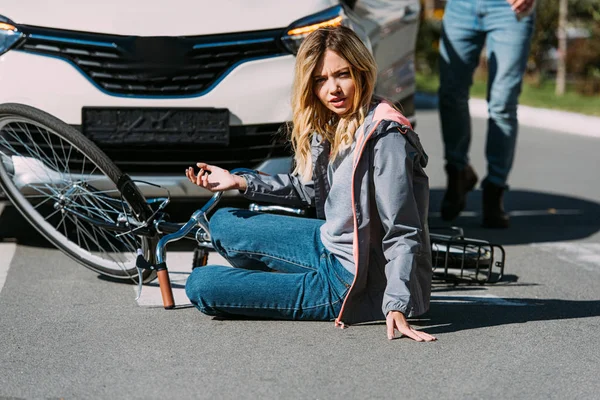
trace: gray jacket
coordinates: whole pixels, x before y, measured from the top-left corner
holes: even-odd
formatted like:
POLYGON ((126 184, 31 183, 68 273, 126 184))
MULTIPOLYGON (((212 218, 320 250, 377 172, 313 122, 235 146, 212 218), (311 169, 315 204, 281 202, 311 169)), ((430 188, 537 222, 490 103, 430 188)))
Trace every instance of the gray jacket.
MULTIPOLYGON (((427 220, 429 196, 428 178, 424 171, 428 159, 415 132, 411 129, 409 121, 386 102, 381 102, 370 110, 363 125, 356 132, 356 149, 354 153, 354 164, 352 200, 354 207, 354 261, 357 266, 354 281, 345 299, 336 322, 349 324, 384 319, 388 312, 394 310, 401 311, 407 316, 417 316, 427 311, 429 307, 432 274, 431 253, 427 220)), ((244 194, 246 198, 297 207, 310 206, 316 207, 317 217, 324 218, 324 203, 330 188, 327 179, 327 167, 329 155, 329 144, 325 141, 319 142, 313 138, 312 149, 313 181, 305 185, 296 175, 256 176, 247 176, 248 188, 244 194)))

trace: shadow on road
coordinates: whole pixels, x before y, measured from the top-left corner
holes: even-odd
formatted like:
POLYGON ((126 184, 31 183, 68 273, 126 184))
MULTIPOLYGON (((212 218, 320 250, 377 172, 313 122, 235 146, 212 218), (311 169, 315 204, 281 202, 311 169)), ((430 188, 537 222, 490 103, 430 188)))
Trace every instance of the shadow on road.
MULTIPOLYGON (((443 333, 452 333, 466 330, 513 324, 526 323, 534 321, 547 321, 567 319, 588 318, 600 316, 600 300, 574 300, 519 298, 492 298, 464 295, 454 295, 450 296, 438 295, 434 293, 432 297, 430 310, 426 314, 408 320, 412 325, 423 328, 427 333, 435 335, 443 333)), ((359 325, 386 325, 385 321, 363 323, 359 325)))
MULTIPOLYGON (((16 208, 9 204, 5 204, 4 208, 0 207, 0 242, 4 240, 15 241, 20 245, 44 248, 53 248, 54 246, 41 235, 19 212, 16 208)), ((173 201, 165 210, 170 216, 170 221, 181 223, 187 222, 192 214, 203 205, 206 199, 193 201, 186 200, 182 201, 173 201)), ((194 247, 195 241, 191 240, 182 240, 168 244, 170 249, 175 249, 181 251, 193 251, 194 247)), ((222 202, 224 207, 248 208, 248 201, 244 200, 227 200, 222 202)))
POLYGON ((415 325, 435 325, 425 330, 429 333, 434 334, 447 333, 480 328, 536 321, 544 321, 595 317, 600 316, 600 300, 570 300, 548 299, 514 298, 503 298, 501 305, 481 303, 480 298, 465 296, 435 296, 432 300, 431 310, 423 318, 416 321, 415 325))
MULTIPOLYGON (((504 230, 483 229, 480 225, 481 190, 469 193, 466 210, 451 224, 440 219, 439 212, 444 189, 432 189, 430 196, 430 216, 429 223, 432 230, 441 227, 455 226, 462 227, 467 237, 487 240, 502 245, 524 244, 575 240, 587 238, 600 230, 600 204, 590 201, 564 195, 518 190, 508 191, 505 195, 505 206, 511 213, 511 228, 504 230)), ((14 207, 7 205, 0 216, 0 238, 16 240, 19 244, 40 247, 52 247, 19 213, 14 207)), ((172 220, 179 222, 185 221, 199 205, 195 204, 173 204, 173 210, 179 210, 172 216, 172 220)), ((173 244, 174 248, 193 248, 192 240, 173 244)))
POLYGON ((587 238, 600 230, 600 204, 590 201, 564 195, 518 190, 511 190, 505 193, 505 209, 511 213, 511 227, 504 230, 485 229, 480 226, 481 218, 481 190, 471 192, 468 197, 466 210, 451 224, 442 220, 439 215, 444 189, 432 189, 430 196, 430 217, 429 222, 432 230, 437 227, 446 227, 450 225, 462 227, 466 236, 485 240, 503 245, 509 245, 576 240, 587 238))

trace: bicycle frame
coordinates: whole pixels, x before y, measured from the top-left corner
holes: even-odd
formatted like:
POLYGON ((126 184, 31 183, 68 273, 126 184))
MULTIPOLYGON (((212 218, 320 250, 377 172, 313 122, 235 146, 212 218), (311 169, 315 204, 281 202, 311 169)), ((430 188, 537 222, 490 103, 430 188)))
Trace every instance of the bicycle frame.
MULTIPOLYGON (((175 307, 174 299, 166 263, 166 247, 169 243, 184 238, 195 239, 200 247, 212 248, 209 226, 208 214, 216 207, 223 193, 217 191, 201 208, 195 211, 186 223, 175 223, 163 220, 159 212, 169 203, 169 198, 151 199, 147 204, 160 203, 159 207, 148 216, 144 222, 137 222, 129 220, 125 212, 119 217, 116 225, 105 221, 95 220, 68 207, 68 203, 62 205, 65 210, 90 223, 124 234, 135 233, 142 236, 153 237, 157 235, 161 236, 155 248, 153 264, 145 259, 141 249, 137 250, 136 268, 140 277, 143 269, 156 270, 164 308, 171 309, 175 307)), ((504 275, 505 252, 502 246, 483 240, 465 238, 462 228, 452 227, 445 227, 455 232, 448 235, 429 232, 432 246, 434 275, 447 282, 458 283, 494 283, 500 281, 504 275), (474 279, 467 279, 464 275, 465 269, 474 269, 474 279), (459 277, 454 277, 449 271, 450 267, 460 271, 459 277), (443 273, 435 272, 439 268, 443 269, 443 273), (495 280, 491 277, 496 270, 495 280), (480 278, 480 273, 484 275, 483 279, 480 278)), ((305 215, 305 210, 275 205, 261 205, 251 204, 250 210, 262 212, 284 212, 294 215, 305 215)), ((259 174, 255 170, 240 168, 230 171, 234 175, 247 174, 259 174)), ((141 295, 143 284, 139 278, 137 300, 141 295)), ((115 205, 125 200, 115 200, 115 205)))
MULTIPOLYGON (((140 277, 143 269, 152 269, 156 270, 164 308, 171 309, 175 307, 173 295, 166 262, 166 247, 168 243, 179 240, 190 235, 198 241, 198 243, 205 242, 205 246, 210 246, 210 239, 209 222, 207 216, 217 205, 223 193, 217 191, 207 202, 204 206, 193 213, 189 221, 182 226, 178 224, 167 223, 161 220, 154 221, 156 231, 159 233, 179 227, 176 231, 168 234, 162 237, 156 246, 155 253, 156 264, 152 264, 145 260, 139 248, 136 263, 140 277), (198 237, 199 234, 203 236, 198 237)), ((231 171, 230 173, 235 175, 248 174, 257 174, 257 171, 243 168, 239 168, 231 171)), ((138 281, 138 295, 136 300, 140 297, 143 285, 141 278, 138 281)))

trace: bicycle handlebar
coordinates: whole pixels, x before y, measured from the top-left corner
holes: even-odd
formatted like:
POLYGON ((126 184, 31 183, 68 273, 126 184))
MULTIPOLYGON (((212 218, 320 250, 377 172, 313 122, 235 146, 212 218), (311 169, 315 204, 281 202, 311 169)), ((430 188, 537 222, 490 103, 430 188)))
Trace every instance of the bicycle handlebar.
MULTIPOLYGON (((156 259, 158 264, 165 262, 165 248, 168 243, 183 238, 194 228, 198 226, 208 233, 209 233, 208 219, 207 219, 206 215, 211 212, 218 203, 223 193, 221 191, 215 193, 207 202, 203 207, 193 213, 189 221, 175 233, 169 234, 161 238, 158 243, 156 249, 156 259)), ((246 173, 253 174, 257 174, 257 171, 244 168, 238 168, 231 171, 230 174, 239 175, 246 173)))
MULTIPOLYGON (((140 262, 135 263, 141 278, 141 268, 152 268, 158 271, 159 284, 163 301, 164 308, 169 309, 174 307, 174 300, 166 266, 166 257, 165 253, 167 244, 185 237, 195 228, 199 227, 209 234, 209 223, 206 215, 211 212, 218 203, 223 193, 221 191, 215 193, 206 203, 204 206, 193 213, 189 221, 185 224, 176 232, 163 236, 159 241, 156 247, 155 255, 156 259, 156 265, 152 265, 146 262, 145 264, 140 262)), ((229 172, 234 175, 249 174, 255 175, 259 173, 254 170, 243 168, 238 168, 229 172)), ((136 301, 141 296, 142 286, 142 278, 138 279, 138 295, 136 301)))

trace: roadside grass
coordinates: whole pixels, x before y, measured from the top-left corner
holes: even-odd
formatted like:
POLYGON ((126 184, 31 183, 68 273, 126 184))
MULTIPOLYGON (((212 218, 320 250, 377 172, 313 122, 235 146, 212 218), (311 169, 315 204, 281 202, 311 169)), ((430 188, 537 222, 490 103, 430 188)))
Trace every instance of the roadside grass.
MULTIPOLYGON (((535 107, 561 110, 596 116, 600 116, 600 95, 592 96, 585 96, 575 91, 573 87, 567 87, 567 91, 564 96, 560 97, 555 95, 555 85, 553 81, 544 81, 539 84, 528 79, 524 79, 523 89, 519 100, 519 104, 535 107)), ((417 73, 416 82, 418 91, 433 94, 437 93, 439 82, 439 76, 435 75, 426 75, 421 73, 417 73)), ((486 80, 476 73, 473 84, 470 91, 472 97, 477 98, 485 98, 487 90, 486 80)))

